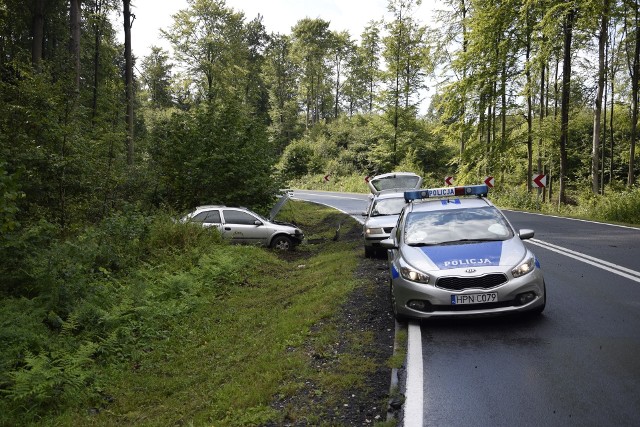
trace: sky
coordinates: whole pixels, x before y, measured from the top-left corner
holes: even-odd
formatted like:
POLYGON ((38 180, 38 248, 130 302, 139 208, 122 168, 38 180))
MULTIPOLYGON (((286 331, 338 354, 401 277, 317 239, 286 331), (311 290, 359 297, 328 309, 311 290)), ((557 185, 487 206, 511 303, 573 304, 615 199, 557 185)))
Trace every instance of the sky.
MULTIPOLYGON (((306 18, 319 18, 330 22, 330 29, 334 31, 348 30, 353 39, 357 40, 367 24, 372 20, 392 17, 387 10, 388 0, 226 0, 225 4, 236 11, 243 11, 248 22, 259 14, 263 16, 263 23, 268 33, 289 34, 292 27, 300 20, 306 18)), ((160 29, 167 29, 173 21, 171 16, 180 10, 187 8, 187 0, 132 0, 132 11, 136 16, 132 28, 132 49, 135 56, 142 59, 150 52, 150 46, 155 45, 170 51, 169 44, 160 36, 160 29)), ((418 8, 414 17, 425 24, 431 20, 432 10, 441 2, 432 0, 425 0, 418 8)))

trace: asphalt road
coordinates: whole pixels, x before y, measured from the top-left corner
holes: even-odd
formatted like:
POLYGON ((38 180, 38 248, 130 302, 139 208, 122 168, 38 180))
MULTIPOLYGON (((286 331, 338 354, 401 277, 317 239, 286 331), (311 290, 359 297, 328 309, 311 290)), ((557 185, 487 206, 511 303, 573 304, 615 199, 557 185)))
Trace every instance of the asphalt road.
MULTIPOLYGON (((408 361, 403 377, 407 399, 400 423, 407 426, 640 426, 640 229, 508 211, 504 212, 516 229, 529 228, 536 230, 535 239, 527 243, 536 254, 544 271, 547 288, 547 308, 542 316, 534 318, 511 317, 494 319, 431 321, 409 325, 409 348, 420 348, 419 355, 408 361)), ((296 193, 296 197, 329 205, 356 215, 366 207, 367 195, 307 193, 296 193)))

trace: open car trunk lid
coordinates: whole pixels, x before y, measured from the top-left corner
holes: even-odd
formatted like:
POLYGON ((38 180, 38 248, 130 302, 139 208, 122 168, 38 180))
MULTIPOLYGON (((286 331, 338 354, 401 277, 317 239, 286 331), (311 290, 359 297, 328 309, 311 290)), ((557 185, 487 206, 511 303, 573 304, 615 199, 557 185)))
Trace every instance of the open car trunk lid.
POLYGON ((423 181, 422 177, 410 172, 393 172, 375 176, 369 180, 368 185, 372 194, 376 195, 385 190, 404 190, 419 189, 421 186, 423 181))

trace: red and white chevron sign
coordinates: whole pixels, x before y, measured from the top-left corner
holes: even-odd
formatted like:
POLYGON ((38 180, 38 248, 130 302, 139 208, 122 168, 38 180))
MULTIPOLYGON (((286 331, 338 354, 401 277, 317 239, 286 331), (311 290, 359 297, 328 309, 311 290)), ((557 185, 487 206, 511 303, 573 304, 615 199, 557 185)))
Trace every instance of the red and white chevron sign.
POLYGON ((489 188, 493 188, 494 186, 494 177, 492 176, 487 176, 486 178, 485 176, 484 182, 489 188))
POLYGON ((454 180, 453 176, 447 176, 444 181, 446 185, 453 185, 454 181, 454 180))
POLYGON ((546 187, 546 183, 547 179, 546 175, 542 174, 538 174, 533 177, 532 182, 535 187, 542 188, 546 187))

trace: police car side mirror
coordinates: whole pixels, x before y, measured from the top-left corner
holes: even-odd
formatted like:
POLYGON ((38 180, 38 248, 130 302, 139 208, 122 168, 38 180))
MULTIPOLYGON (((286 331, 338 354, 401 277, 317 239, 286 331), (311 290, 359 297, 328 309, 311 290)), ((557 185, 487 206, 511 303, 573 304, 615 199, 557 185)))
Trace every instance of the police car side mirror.
POLYGON ((522 229, 518 231, 519 238, 522 240, 530 239, 534 237, 534 230, 528 229, 522 229))
POLYGON ((385 249, 397 249, 397 244, 396 244, 394 239, 392 238, 388 238, 380 241, 380 246, 385 249))
POLYGON ((261 221, 257 220, 255 220, 254 223, 254 225, 258 226, 262 226, 264 224, 261 221))
POLYGON ((361 211, 361 215, 364 217, 367 217, 368 216, 368 212, 367 211, 363 211, 362 213, 361 211))

